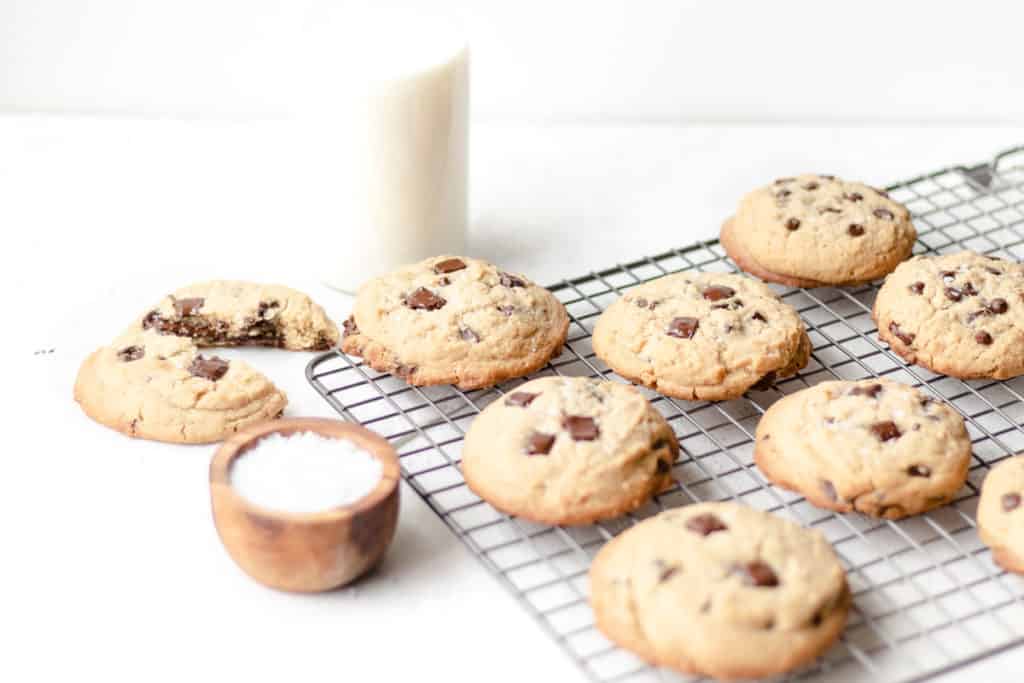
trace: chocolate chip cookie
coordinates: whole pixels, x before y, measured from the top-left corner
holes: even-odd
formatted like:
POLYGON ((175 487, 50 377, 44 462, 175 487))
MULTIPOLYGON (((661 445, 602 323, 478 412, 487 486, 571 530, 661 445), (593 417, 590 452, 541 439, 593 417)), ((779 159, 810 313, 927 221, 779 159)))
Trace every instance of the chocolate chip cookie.
POLYGON ((983 541, 991 548, 994 560, 1006 570, 1024 574, 1024 456, 1017 456, 1000 463, 989 472, 983 484, 977 512, 978 530, 983 541))
POLYGON ((466 436, 461 469, 470 488, 501 511, 542 523, 557 524, 583 524, 620 515, 637 507, 671 483, 671 468, 679 453, 678 441, 666 421, 634 387, 620 383, 576 377, 546 377, 528 382, 490 404, 474 421, 466 436))
POLYGON ((962 417, 947 404, 934 400, 913 387, 882 378, 854 382, 842 381, 824 382, 781 399, 767 410, 756 429, 755 462, 773 483, 800 493, 818 507, 843 512, 858 511, 872 516, 893 519, 918 514, 948 502, 965 483, 971 456, 971 442, 962 417))
POLYGON ((814 659, 837 639, 845 625, 851 601, 845 573, 830 545, 819 531, 805 529, 789 521, 736 503, 702 503, 663 512, 625 531, 602 548, 590 569, 590 596, 598 628, 613 641, 654 664, 680 671, 725 680, 769 676, 792 670, 814 659))
POLYGON ((415 385, 454 384, 465 390, 488 386, 535 371, 559 354, 567 335, 569 319, 564 307, 550 292, 518 274, 506 272, 486 261, 465 257, 439 256, 408 266, 368 282, 360 288, 351 317, 345 324, 341 348, 347 353, 360 356, 375 370, 392 373, 415 385))
POLYGON ((909 256, 917 236, 908 210, 882 192, 861 183, 845 181, 829 175, 806 174, 777 180, 770 185, 757 189, 743 198, 734 217, 726 221, 721 230, 721 242, 727 253, 740 268, 764 280, 799 287, 858 284, 881 278, 909 256))
POLYGON ((74 388, 74 396, 88 416, 100 423, 133 437, 177 443, 207 443, 221 440, 250 423, 280 416, 287 402, 286 395, 245 362, 203 355, 190 339, 135 326, 108 345, 92 353, 81 366, 74 388))
POLYGON ((811 346, 799 315, 763 284, 737 274, 685 272, 664 277, 634 288, 608 308, 598 319, 592 336, 595 353, 620 375, 668 395, 689 400, 724 400, 739 397, 751 386, 768 387, 774 379, 792 375, 807 364, 811 346))
POLYGON ((288 287, 247 282, 217 280, 190 285, 166 297, 142 317, 141 326, 159 333, 187 337, 201 346, 240 346, 257 345, 296 350, 327 350, 337 343, 339 335, 336 325, 326 315, 323 309, 304 294, 288 287))
POLYGON ((940 256, 918 256, 901 265, 888 277, 878 293, 873 309, 879 336, 897 353, 909 362, 923 366, 935 372, 964 379, 977 378, 1004 379, 1024 374, 1024 265, 967 251, 940 256))

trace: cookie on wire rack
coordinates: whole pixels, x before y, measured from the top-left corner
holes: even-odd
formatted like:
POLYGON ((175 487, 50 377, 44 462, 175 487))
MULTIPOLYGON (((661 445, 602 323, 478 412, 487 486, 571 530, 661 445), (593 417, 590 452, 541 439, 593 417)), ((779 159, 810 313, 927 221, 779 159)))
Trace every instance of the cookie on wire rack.
POLYGON ((921 513, 949 502, 965 484, 973 446, 961 415, 946 404, 932 399, 913 387, 883 378, 857 381, 830 381, 791 394, 771 405, 757 425, 754 456, 757 465, 771 482, 801 494, 818 507, 841 512, 857 511, 875 517, 896 519, 921 513))
POLYGON ((902 264, 886 279, 875 300, 873 314, 880 338, 908 362, 923 366, 934 372, 964 379, 984 378, 1005 379, 1024 374, 1024 265, 968 251, 935 256, 917 256, 902 264))
POLYGON ((810 287, 860 284, 881 278, 910 256, 917 235, 908 210, 885 193, 862 183, 843 180, 830 175, 806 174, 777 180, 746 195, 741 201, 735 215, 722 225, 720 240, 727 253, 741 269, 764 280, 796 287, 810 287))
POLYGON ((485 387, 538 370, 559 353, 568 335, 569 315, 555 296, 522 275, 506 272, 486 261, 466 257, 438 256, 404 267, 365 283, 359 290, 351 316, 344 326, 341 350, 360 357, 375 370, 393 373, 413 385, 454 384, 465 390, 485 387))
POLYGON ((540 523, 574 525, 617 517, 638 507, 671 484, 671 469, 681 449, 668 422, 635 387, 615 382, 577 377, 547 377, 529 381, 487 406, 473 422, 467 434, 462 454, 462 470, 468 487, 499 510, 540 523))
POLYGON ((1024 456, 1019 455, 999 463, 988 473, 983 484, 977 512, 978 531, 985 544, 991 548, 994 560, 1005 569, 1017 573, 1024 574, 1024 456))
POLYGON ((843 568, 823 534, 770 514, 731 502, 707 502, 662 512, 626 530, 599 550, 590 570, 590 598, 598 628, 611 640, 653 664, 722 680, 761 677, 784 673, 805 664, 824 652, 841 634, 852 602, 843 568))
POLYGON ((793 375, 806 365, 812 348, 799 314, 762 283, 738 274, 688 271, 663 277, 633 288, 607 308, 597 321, 593 335, 593 351, 618 374, 669 396, 690 400, 724 400, 736 398, 752 387, 768 387, 776 379, 793 375))

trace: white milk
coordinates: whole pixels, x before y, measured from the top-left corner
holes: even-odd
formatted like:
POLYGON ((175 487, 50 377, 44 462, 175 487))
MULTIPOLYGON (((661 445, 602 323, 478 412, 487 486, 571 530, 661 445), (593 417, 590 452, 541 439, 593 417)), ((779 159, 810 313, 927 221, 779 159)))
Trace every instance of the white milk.
POLYGON ((354 17, 343 27, 322 28, 318 63, 324 75, 318 79, 313 155, 320 155, 318 187, 323 191, 327 215, 320 225, 314 249, 327 284, 350 293, 369 278, 432 255, 464 252, 467 224, 469 53, 465 42, 453 29, 404 13, 354 17))

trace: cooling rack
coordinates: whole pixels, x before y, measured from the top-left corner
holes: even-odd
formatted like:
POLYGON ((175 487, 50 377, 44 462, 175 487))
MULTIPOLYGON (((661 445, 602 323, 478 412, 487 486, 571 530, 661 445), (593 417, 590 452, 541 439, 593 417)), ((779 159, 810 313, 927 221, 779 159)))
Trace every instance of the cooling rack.
MULTIPOLYGON (((855 604, 842 640, 813 665, 780 680, 828 681, 832 683, 906 683, 923 680, 1024 642, 1024 581, 998 569, 976 532, 975 513, 981 482, 991 465, 1024 448, 1024 377, 1009 381, 962 381, 908 365, 878 340, 870 313, 878 285, 851 288, 775 289, 802 316, 815 349, 806 369, 764 391, 751 391, 741 399, 717 403, 680 401, 642 389, 674 428, 686 452, 674 468, 675 486, 635 513, 617 520, 580 528, 546 527, 501 514, 468 490, 459 468, 462 439, 475 414, 525 379, 467 393, 450 386, 414 388, 335 350, 314 359, 306 369, 309 381, 341 416, 374 429, 398 447, 404 479, 594 682, 694 680, 651 667, 610 643, 596 630, 587 599, 587 573, 591 560, 604 543, 633 523, 668 508, 706 500, 736 500, 823 531, 846 566, 855 604), (841 515, 815 508, 799 496, 770 485, 752 463, 753 435, 758 418, 779 397, 829 379, 858 379, 883 376, 912 384, 950 403, 966 418, 974 453, 968 483, 951 504, 920 516, 898 521, 881 521, 854 514, 841 515)), ((986 163, 944 168, 885 188, 912 211, 919 234, 915 253, 943 253, 967 249, 1016 260, 1024 259, 1024 146, 1006 151, 986 163)), ((737 271, 717 241, 705 241, 553 284, 549 289, 564 303, 572 318, 568 341, 561 355, 533 377, 553 374, 601 377, 625 382, 593 354, 590 332, 599 313, 631 287, 679 270, 737 271)))

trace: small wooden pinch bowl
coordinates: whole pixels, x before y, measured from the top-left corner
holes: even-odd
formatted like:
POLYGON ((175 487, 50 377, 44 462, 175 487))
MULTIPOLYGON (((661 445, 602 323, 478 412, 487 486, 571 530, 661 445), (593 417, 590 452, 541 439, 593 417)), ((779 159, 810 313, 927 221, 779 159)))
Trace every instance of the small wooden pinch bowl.
POLYGON ((392 541, 396 529, 399 509, 399 467, 396 451, 386 440, 363 427, 338 420, 314 418, 287 418, 258 423, 241 430, 218 448, 210 464, 210 484, 213 519, 223 545, 240 568, 260 583, 278 589, 295 592, 321 592, 342 586, 361 576, 379 561, 392 541), (352 441, 381 462, 383 478, 369 494, 351 504, 311 513, 294 513, 263 508, 243 498, 231 484, 230 472, 233 462, 265 436, 275 433, 289 435, 301 432, 313 432, 325 437, 352 441))

